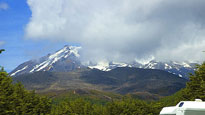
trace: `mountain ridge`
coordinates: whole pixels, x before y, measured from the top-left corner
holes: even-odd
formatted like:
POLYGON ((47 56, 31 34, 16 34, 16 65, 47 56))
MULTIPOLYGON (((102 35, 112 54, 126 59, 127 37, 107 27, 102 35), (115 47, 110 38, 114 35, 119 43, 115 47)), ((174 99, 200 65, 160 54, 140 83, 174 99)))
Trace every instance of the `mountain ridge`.
POLYGON ((187 73, 193 73, 195 68, 195 63, 182 62, 182 63, 172 61, 168 62, 160 62, 155 60, 151 60, 146 63, 141 63, 137 61, 133 61, 132 63, 128 63, 114 62, 113 61, 109 62, 99 62, 97 63, 89 62, 89 64, 82 64, 80 57, 79 51, 82 47, 72 46, 68 46, 66 45, 61 49, 55 52, 56 53, 49 54, 46 56, 41 57, 41 58, 28 61, 21 64, 16 68, 12 71, 10 73, 11 76, 17 76, 22 74, 35 72, 40 71, 46 71, 63 72, 67 72, 72 71, 79 68, 84 68, 88 67, 92 69, 98 69, 104 71, 109 71, 118 67, 131 67, 149 69, 157 69, 164 70, 173 74, 177 75, 181 77, 187 78, 189 74, 187 73))

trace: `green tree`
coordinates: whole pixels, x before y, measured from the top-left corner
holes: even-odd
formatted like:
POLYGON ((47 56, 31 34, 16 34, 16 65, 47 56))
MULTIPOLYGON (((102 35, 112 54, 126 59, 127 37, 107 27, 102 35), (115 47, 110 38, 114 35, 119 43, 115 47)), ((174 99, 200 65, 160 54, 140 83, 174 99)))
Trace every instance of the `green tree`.
POLYGON ((7 73, 2 70, 0 72, 0 114, 12 114, 13 112, 12 110, 13 106, 12 106, 14 102, 15 97, 14 96, 14 88, 12 84, 12 79, 10 77, 6 77, 9 75, 7 73))
POLYGON ((201 65, 197 65, 197 69, 196 69, 195 73, 190 76, 190 80, 187 84, 183 94, 182 97, 187 100, 193 100, 199 98, 197 99, 201 99, 205 101, 205 62, 201 65))
POLYGON ((97 113, 95 114, 94 110, 94 106, 89 102, 82 99, 75 99, 77 100, 69 101, 62 101, 60 104, 53 108, 52 113, 54 115, 97 115, 97 113))
POLYGON ((6 50, 4 49, 0 49, 0 54, 4 51, 6 50))
POLYGON ((110 103, 106 106, 106 114, 111 115, 155 115, 155 114, 151 106, 144 101, 140 100, 132 99, 124 99, 126 100, 118 101, 114 101, 110 103))
POLYGON ((13 84, 12 83, 12 78, 2 69, 0 72, 0 114, 5 115, 11 115, 15 114, 20 115, 34 115, 32 114, 38 115, 42 115, 49 114, 51 110, 51 100, 46 97, 42 97, 37 95, 34 91, 32 92, 25 90, 25 89, 21 83, 13 84))

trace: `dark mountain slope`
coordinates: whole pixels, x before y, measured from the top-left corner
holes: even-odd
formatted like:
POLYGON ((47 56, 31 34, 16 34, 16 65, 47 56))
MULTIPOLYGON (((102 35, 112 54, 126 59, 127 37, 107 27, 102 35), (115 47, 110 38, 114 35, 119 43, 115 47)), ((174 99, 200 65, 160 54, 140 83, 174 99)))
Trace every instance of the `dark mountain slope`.
POLYGON ((39 92, 45 92, 63 90, 74 89, 97 90, 106 91, 123 94, 134 93, 140 92, 141 93, 147 93, 159 95, 163 96, 170 95, 174 93, 184 87, 187 80, 162 70, 144 69, 124 67, 120 68, 117 68, 110 71, 102 71, 95 69, 80 69, 70 72, 39 72, 28 74, 21 75, 14 78, 14 81, 19 81, 24 84, 26 88, 31 89, 35 89, 39 92))
POLYGON ((133 68, 125 67, 120 67, 122 68, 117 68, 107 72, 103 72, 98 70, 94 70, 84 73, 81 77, 84 81, 93 84, 102 84, 111 86, 110 89, 104 89, 106 90, 110 90, 123 94, 131 93, 136 92, 148 92, 161 95, 169 95, 177 91, 183 87, 185 86, 185 84, 186 80, 170 73, 166 72, 167 71, 148 69, 133 68))

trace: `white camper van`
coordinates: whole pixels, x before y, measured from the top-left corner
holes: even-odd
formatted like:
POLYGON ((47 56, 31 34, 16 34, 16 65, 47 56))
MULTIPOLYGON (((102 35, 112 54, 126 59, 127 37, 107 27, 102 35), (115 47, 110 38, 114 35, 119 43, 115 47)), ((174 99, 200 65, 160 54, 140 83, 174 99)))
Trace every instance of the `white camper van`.
POLYGON ((201 101, 203 100, 197 99, 194 101, 183 101, 179 102, 176 106, 169 107, 165 107, 161 110, 160 115, 205 115, 205 102, 201 101))

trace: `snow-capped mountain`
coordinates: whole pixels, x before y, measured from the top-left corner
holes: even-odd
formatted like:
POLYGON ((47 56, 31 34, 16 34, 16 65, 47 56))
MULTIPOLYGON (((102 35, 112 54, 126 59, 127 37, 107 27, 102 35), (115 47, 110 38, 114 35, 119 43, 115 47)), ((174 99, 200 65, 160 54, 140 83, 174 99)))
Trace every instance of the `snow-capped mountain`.
POLYGON ((61 72, 66 71, 71 71, 77 68, 81 68, 82 66, 79 60, 80 55, 78 53, 81 48, 82 47, 68 46, 64 46, 64 48, 52 54, 48 54, 48 55, 38 59, 28 61, 20 65, 10 73, 11 76, 15 76, 26 73, 30 73, 40 71, 57 71, 61 72))
POLYGON ((153 60, 150 61, 146 63, 142 63, 134 61, 135 62, 129 63, 124 63, 108 62, 100 62, 94 65, 91 65, 87 67, 94 69, 92 68, 98 69, 104 71, 109 71, 115 68, 120 67, 131 67, 147 69, 155 69, 164 70, 168 72, 179 76, 180 77, 188 77, 189 73, 193 73, 195 68, 196 63, 192 63, 184 62, 181 63, 172 61, 168 62, 160 62, 153 60))
POLYGON ((10 73, 11 76, 15 76, 26 73, 30 73, 40 71, 48 71, 65 72, 74 70, 78 68, 87 67, 91 68, 92 69, 98 69, 104 71, 109 71, 118 67, 132 67, 148 69, 157 69, 164 70, 177 75, 180 77, 187 77, 189 73, 193 73, 195 68, 195 63, 182 62, 182 63, 172 61, 168 62, 161 62, 153 60, 143 63, 137 61, 133 61, 132 63, 109 62, 105 62, 103 61, 93 64, 93 62, 88 63, 90 64, 85 65, 80 62, 80 56, 79 51, 82 47, 69 46, 65 46, 65 47, 58 51, 52 54, 48 54, 48 55, 38 59, 28 61, 20 65, 10 73))
POLYGON ((196 63, 183 62, 181 63, 172 61, 168 62, 161 62, 153 61, 153 60, 151 61, 147 64, 143 65, 145 66, 141 66, 146 69, 157 69, 164 70, 179 76, 180 77, 188 77, 189 75, 189 73, 194 73, 195 68, 196 64, 196 63))

